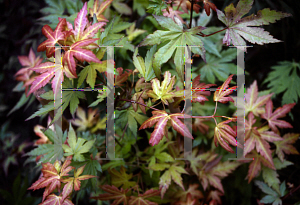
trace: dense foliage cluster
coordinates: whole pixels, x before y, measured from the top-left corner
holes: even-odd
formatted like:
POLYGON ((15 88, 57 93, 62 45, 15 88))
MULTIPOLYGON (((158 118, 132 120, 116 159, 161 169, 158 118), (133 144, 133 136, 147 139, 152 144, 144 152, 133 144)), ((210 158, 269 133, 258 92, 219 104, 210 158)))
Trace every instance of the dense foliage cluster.
MULTIPOLYGON (((230 4, 222 11, 210 0, 153 0, 147 1, 133 0, 133 9, 121 0, 91 0, 84 3, 79 2, 47 0, 48 6, 42 10, 46 15, 41 19, 52 22, 43 26, 42 33, 46 38, 37 48, 37 52, 43 52, 45 58, 36 55, 32 48, 27 56, 19 56, 19 62, 23 67, 15 75, 16 80, 20 81, 19 88, 24 94, 12 112, 24 105, 32 96, 41 103, 41 107, 26 120, 40 116, 49 118, 47 126, 35 125, 34 132, 41 138, 34 143, 35 148, 25 154, 28 162, 36 162, 36 169, 41 172, 40 177, 27 189, 31 190, 44 189, 40 205, 52 205, 56 204, 69 205, 84 199, 85 203, 104 204, 141 204, 145 205, 168 204, 222 204, 222 197, 225 193, 222 180, 240 167, 246 167, 248 183, 256 179, 255 184, 267 195, 259 199, 261 203, 282 204, 282 199, 287 195, 286 181, 280 181, 277 171, 293 164, 285 159, 287 154, 300 154, 293 145, 299 137, 298 133, 289 132, 284 135, 282 129, 292 129, 291 124, 283 119, 294 107, 300 94, 289 85, 277 83, 289 75, 297 76, 296 69, 300 67, 296 62, 280 62, 280 66, 276 66, 265 81, 274 93, 259 92, 256 80, 245 90, 245 99, 236 98, 237 88, 235 75, 240 68, 232 62, 237 56, 237 50, 246 51, 246 42, 259 45, 281 42, 259 26, 270 24, 292 15, 264 8, 256 14, 247 15, 252 8, 253 0, 239 0, 237 4, 230 4), (108 90, 108 62, 106 54, 107 46, 114 46, 115 64, 114 76, 115 96, 114 100, 115 160, 105 160, 107 148, 106 128, 106 105, 108 90), (192 104, 192 115, 185 114, 186 101, 185 54, 186 45, 191 46, 192 69, 192 79, 190 99, 192 104), (244 128, 245 134, 245 144, 240 144, 236 138, 239 127, 237 121, 236 104, 245 110, 244 128), (273 108, 272 95, 285 91, 281 107, 273 108), (126 16, 132 15, 134 11, 144 17, 143 22, 127 22, 126 16), (192 152, 186 155, 184 145, 184 137, 192 139, 192 152), (55 47, 61 47, 61 66, 55 65, 55 47), (208 26, 212 16, 216 14, 223 27, 208 26), (245 159, 234 160, 236 148, 242 148, 245 159), (61 92, 61 103, 54 99, 61 92), (192 124, 189 128, 185 119, 190 119, 192 124), (61 113, 53 111, 59 108, 63 109, 61 113), (237 48, 229 48, 230 44, 237 48), (83 90, 88 88, 92 91, 83 90)), ((12 154, 4 170, 7 174, 8 165, 15 162, 12 154)))

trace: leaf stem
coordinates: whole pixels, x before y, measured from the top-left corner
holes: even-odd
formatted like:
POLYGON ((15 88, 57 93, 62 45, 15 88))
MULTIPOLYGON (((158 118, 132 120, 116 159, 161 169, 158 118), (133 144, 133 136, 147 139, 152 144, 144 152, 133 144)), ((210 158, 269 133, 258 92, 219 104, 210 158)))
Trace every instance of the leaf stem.
POLYGON ((223 31, 229 28, 227 27, 225 28, 220 30, 213 33, 207 35, 202 33, 203 32, 198 33, 197 35, 201 36, 202 37, 208 37, 215 34, 223 31))
POLYGON ((284 196, 283 195, 282 200, 284 200, 288 197, 293 195, 293 193, 297 191, 299 188, 300 190, 300 184, 299 186, 292 190, 284 196))
POLYGON ((213 116, 215 115, 217 107, 217 102, 219 101, 216 101, 216 104, 213 116))
POLYGON ((181 6, 181 5, 183 1, 184 0, 181 0, 176 10, 178 11, 180 6, 181 6))
POLYGON ((161 111, 160 110, 150 106, 150 107, 142 103, 127 99, 120 99, 118 100, 125 101, 133 103, 136 103, 142 105, 142 106, 150 108, 157 111, 161 111))

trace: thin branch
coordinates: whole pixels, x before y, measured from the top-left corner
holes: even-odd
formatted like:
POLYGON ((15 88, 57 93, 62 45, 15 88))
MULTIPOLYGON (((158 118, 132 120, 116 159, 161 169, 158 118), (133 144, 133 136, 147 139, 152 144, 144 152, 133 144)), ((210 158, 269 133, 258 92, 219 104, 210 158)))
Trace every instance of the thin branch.
POLYGON ((300 184, 299 186, 292 190, 284 196, 283 195, 282 200, 284 200, 288 197, 293 195, 293 193, 297 191, 299 188, 300 190, 300 184))
POLYGON ((176 10, 178 11, 180 6, 181 6, 181 5, 183 1, 184 0, 181 0, 176 10))
POLYGON ((213 116, 215 115, 217 107, 217 102, 219 101, 216 101, 216 104, 213 116))
POLYGON ((201 32, 196 34, 199 36, 204 37, 206 37, 211 36, 217 33, 219 33, 226 30, 227 28, 228 30, 227 26, 226 28, 224 28, 220 30, 207 35, 201 32))
POLYGON ((154 110, 160 111, 160 110, 150 106, 148 106, 142 103, 127 99, 120 99, 118 100, 125 101, 133 103, 136 103, 146 107, 150 108, 154 110))

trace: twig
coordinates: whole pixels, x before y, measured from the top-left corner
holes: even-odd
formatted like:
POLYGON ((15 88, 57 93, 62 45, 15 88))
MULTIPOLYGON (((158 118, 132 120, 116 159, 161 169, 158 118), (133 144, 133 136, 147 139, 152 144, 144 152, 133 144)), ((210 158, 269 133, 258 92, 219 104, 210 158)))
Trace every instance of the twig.
POLYGON ((283 196, 281 200, 285 200, 287 197, 292 196, 294 192, 296 192, 299 188, 300 190, 300 184, 299 186, 292 190, 284 196, 283 196))
POLYGON ((201 36, 202 37, 208 37, 215 34, 223 31, 229 28, 226 28, 228 27, 225 28, 220 30, 213 33, 207 35, 202 33, 203 32, 198 33, 197 35, 201 36))
POLYGON ((154 110, 160 111, 160 110, 150 106, 148 106, 142 103, 127 99, 120 99, 118 100, 125 101, 133 103, 136 103, 146 107, 150 108, 154 110))

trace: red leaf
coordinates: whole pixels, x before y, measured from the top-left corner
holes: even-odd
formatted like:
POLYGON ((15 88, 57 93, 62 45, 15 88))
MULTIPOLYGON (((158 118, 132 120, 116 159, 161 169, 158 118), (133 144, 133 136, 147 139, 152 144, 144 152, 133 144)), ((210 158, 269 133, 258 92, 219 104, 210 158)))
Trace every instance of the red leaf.
POLYGON ((265 110, 262 106, 266 104, 266 102, 270 99, 273 94, 266 95, 258 97, 258 90, 257 83, 255 80, 252 85, 248 88, 246 93, 245 94, 245 101, 246 99, 245 108, 246 116, 248 112, 253 112, 254 115, 257 116, 260 114, 262 114, 266 111, 265 110))
POLYGON ((160 194, 160 192, 161 191, 157 190, 149 189, 151 190, 147 190, 144 194, 138 194, 138 197, 134 196, 131 196, 129 202, 130 205, 158 205, 157 203, 149 201, 150 200, 146 200, 146 198, 156 196, 160 194))
POLYGON ((102 63, 96 56, 92 51, 85 49, 79 48, 82 47, 87 46, 97 40, 99 39, 86 39, 77 42, 71 45, 70 49, 67 51, 66 52, 63 58, 63 64, 65 65, 66 63, 66 61, 71 72, 72 73, 77 77, 76 72, 76 64, 74 58, 75 56, 77 60, 91 62, 102 63))
POLYGON ((93 199, 104 201, 110 200, 114 200, 112 204, 113 205, 117 205, 122 203, 122 202, 126 205, 128 204, 128 198, 126 195, 126 193, 130 190, 126 189, 124 191, 122 187, 120 190, 116 187, 112 185, 113 186, 108 185, 104 185, 100 188, 109 193, 103 194, 98 195, 100 196, 94 197, 90 197, 93 199))
POLYGON ((215 10, 213 11, 218 12, 216 11, 217 7, 212 3, 208 1, 210 0, 204 0, 203 2, 205 11, 208 17, 209 15, 210 17, 210 9, 215 10))
POLYGON ((237 87, 238 86, 234 86, 230 88, 228 88, 229 86, 229 84, 232 79, 232 76, 234 75, 230 75, 225 82, 224 82, 222 86, 221 86, 215 91, 214 96, 214 101, 217 101, 223 103, 227 103, 229 101, 234 102, 234 100, 230 97, 224 97, 232 93, 237 87))
POLYGON ((139 129, 139 130, 151 127, 155 124, 156 124, 155 128, 151 135, 149 142, 152 146, 153 146, 159 143, 159 142, 166 133, 165 132, 165 128, 167 124, 168 121, 171 120, 171 124, 173 128, 183 136, 193 139, 192 135, 184 124, 177 118, 185 118, 189 117, 181 113, 169 114, 171 115, 168 114, 164 111, 152 111, 153 117, 150 118, 143 123, 139 129))
POLYGON ((281 161, 283 162, 284 160, 284 153, 287 154, 295 154, 299 155, 299 151, 298 153, 297 149, 291 144, 295 143, 299 136, 299 134, 297 133, 288 133, 283 136, 283 140, 282 141, 274 142, 276 146, 276 153, 281 161))
POLYGON ((206 90, 206 89, 212 87, 210 86, 214 86, 217 84, 210 84, 200 83, 200 75, 197 76, 197 77, 193 79, 192 84, 192 90, 193 88, 192 97, 192 102, 201 102, 199 103, 204 104, 205 101, 209 101, 208 100, 205 96, 210 96, 211 92, 206 90))
POLYGON ((265 110, 267 111, 265 113, 261 115, 261 117, 267 120, 270 127, 274 132, 276 132, 278 131, 277 127, 284 128, 293 128, 291 124, 287 122, 282 120, 278 120, 278 118, 282 118, 286 116, 286 114, 290 112, 293 107, 294 107, 296 103, 292 103, 284 105, 282 106, 284 107, 277 108, 272 114, 273 108, 273 104, 272 100, 269 100, 266 104, 265 110))
POLYGON ((215 145, 217 146, 217 142, 226 150, 232 153, 234 153, 234 152, 230 146, 229 147, 228 143, 234 146, 239 146, 237 147, 243 148, 241 144, 235 139, 236 135, 236 132, 228 125, 226 124, 232 121, 232 119, 230 119, 220 123, 215 127, 214 140, 215 145))
POLYGON ((42 28, 42 32, 47 38, 47 40, 43 42, 38 46, 37 51, 39 52, 47 50, 46 51, 46 56, 49 58, 54 54, 55 50, 55 46, 58 41, 63 40, 64 40, 65 36, 65 32, 63 32, 64 28, 66 25, 66 19, 61 19, 58 24, 55 30, 54 31, 49 27, 51 26, 46 25, 42 28))

